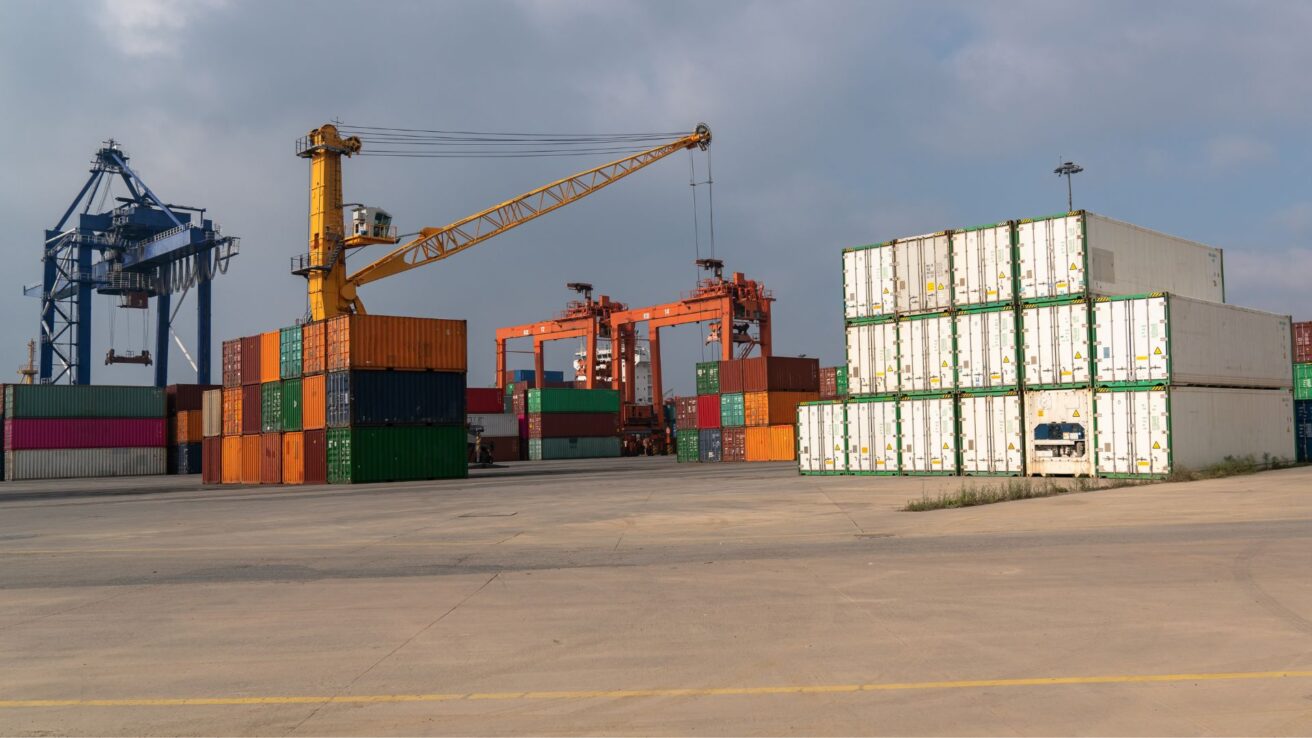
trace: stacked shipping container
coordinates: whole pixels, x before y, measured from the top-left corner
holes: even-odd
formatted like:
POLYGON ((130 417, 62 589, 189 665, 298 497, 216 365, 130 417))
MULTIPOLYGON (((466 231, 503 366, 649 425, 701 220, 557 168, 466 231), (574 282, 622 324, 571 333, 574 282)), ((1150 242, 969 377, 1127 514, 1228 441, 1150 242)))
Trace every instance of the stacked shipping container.
MULTIPOLYGON (((791 357, 756 357, 748 359, 699 363, 696 368, 697 397, 676 399, 676 447, 680 461, 786 461, 795 459, 794 427, 800 403, 816 400, 820 396, 821 372, 817 360, 791 357)), ((838 380, 831 374, 835 387, 838 380)))
POLYGON ((166 474, 167 469, 167 408, 164 389, 150 387, 71 385, 5 385, 4 390, 4 472, 6 480, 166 474))
POLYGON ((619 422, 620 400, 618 390, 606 389, 544 388, 527 390, 528 459, 536 460, 616 457, 620 456, 619 422))
POLYGON ((202 473, 203 439, 203 397, 205 393, 216 388, 211 385, 181 384, 183 385, 170 385, 165 388, 167 415, 167 473, 185 475, 202 473))
POLYGON ((1293 375, 1296 454, 1297 460, 1305 462, 1312 461, 1312 321, 1293 323, 1293 375))

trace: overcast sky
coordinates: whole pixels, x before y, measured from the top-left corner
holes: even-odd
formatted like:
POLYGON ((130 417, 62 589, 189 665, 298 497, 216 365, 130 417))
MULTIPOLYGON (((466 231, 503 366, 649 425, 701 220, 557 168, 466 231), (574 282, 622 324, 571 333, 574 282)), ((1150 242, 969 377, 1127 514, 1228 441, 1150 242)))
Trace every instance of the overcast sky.
MULTIPOLYGON (((1087 168, 1075 181, 1075 206, 1225 248, 1229 301, 1312 320, 1312 213, 1307 136, 1312 127, 1312 5, 1299 3, 1139 2, 796 3, 664 2, 291 3, 154 0, 6 3, 0 6, 0 138, 4 143, 0 204, 8 266, 0 275, 0 378, 19 366, 38 327, 38 300, 21 296, 22 284, 40 281, 40 242, 84 182, 90 156, 105 138, 119 139, 138 172, 165 200, 206 207, 227 233, 242 237, 242 253, 215 285, 215 379, 219 340, 290 324, 305 311, 304 281, 288 273, 288 257, 306 251, 307 162, 294 156, 294 139, 331 118, 362 125, 458 130, 587 133, 690 130, 701 120, 712 125, 716 254, 775 292, 775 352, 843 361, 840 251, 844 246, 1064 210, 1066 192, 1051 170, 1064 157, 1087 168)), ((668 301, 692 286, 694 249, 688 154, 679 154, 605 191, 441 263, 361 288, 370 312, 468 319, 472 385, 491 384, 494 328, 549 317, 571 297, 563 284, 581 280, 632 306, 668 301)), ((386 207, 403 232, 445 223, 602 160, 594 159, 429 160, 358 158, 345 163, 345 198, 386 207)), ((149 384, 147 368, 101 366, 113 319, 117 350, 142 349, 143 316, 97 297, 94 380, 149 384)), ((692 362, 701 356, 697 328, 664 331, 667 386, 692 391, 692 362)), ((195 340, 190 297, 177 326, 186 341, 195 340)), ((572 346, 549 352, 549 368, 565 369, 572 346)), ((191 381, 175 348, 173 380, 191 381)))

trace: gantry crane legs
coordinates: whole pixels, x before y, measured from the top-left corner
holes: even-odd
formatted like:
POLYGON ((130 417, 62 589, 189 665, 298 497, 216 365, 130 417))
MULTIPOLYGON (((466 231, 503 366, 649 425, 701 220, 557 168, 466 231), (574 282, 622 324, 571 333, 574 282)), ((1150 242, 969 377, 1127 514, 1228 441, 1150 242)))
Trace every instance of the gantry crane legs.
MULTIPOLYGON (((598 340, 612 338, 610 317, 615 310, 624 310, 626 306, 603 295, 594 300, 592 296, 592 285, 584 283, 570 283, 569 287, 583 295, 583 301, 574 301, 555 319, 516 326, 500 328, 496 331, 496 387, 505 387, 508 377, 506 366, 507 341, 514 339, 531 337, 533 341, 535 376, 535 386, 541 387, 545 373, 543 348, 547 342, 582 337, 585 341, 585 382, 588 390, 598 386, 598 340)), ((613 375, 615 366, 613 359, 611 369, 613 375)))

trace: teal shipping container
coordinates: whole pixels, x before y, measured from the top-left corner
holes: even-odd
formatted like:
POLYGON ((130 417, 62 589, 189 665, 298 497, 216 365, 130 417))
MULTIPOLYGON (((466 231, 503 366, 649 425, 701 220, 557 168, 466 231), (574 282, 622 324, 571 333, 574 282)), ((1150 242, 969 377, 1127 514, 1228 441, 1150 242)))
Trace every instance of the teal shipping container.
POLYGON ((527 412, 531 414, 552 413, 617 413, 620 409, 619 391, 611 389, 596 389, 547 388, 527 390, 527 412))
POLYGON ((722 427, 740 427, 745 426, 745 406, 743 393, 721 394, 720 409, 722 427))
POLYGON ((467 474, 467 442, 465 428, 458 426, 392 426, 363 428, 329 428, 326 433, 328 477, 329 483, 361 483, 465 478, 467 474))
POLYGON ((166 397, 164 388, 103 385, 11 385, 4 385, 4 416, 8 419, 33 418, 162 418, 166 416, 166 397))
POLYGON ((535 461, 562 459, 603 458, 620 456, 620 439, 612 436, 594 437, 529 439, 529 459, 535 461))
POLYGON ((281 432, 282 388, 282 382, 268 382, 260 385, 261 397, 261 432, 266 433, 281 432))
POLYGON ((298 325, 280 329, 280 375, 281 379, 298 378, 302 375, 303 353, 302 326, 298 325))

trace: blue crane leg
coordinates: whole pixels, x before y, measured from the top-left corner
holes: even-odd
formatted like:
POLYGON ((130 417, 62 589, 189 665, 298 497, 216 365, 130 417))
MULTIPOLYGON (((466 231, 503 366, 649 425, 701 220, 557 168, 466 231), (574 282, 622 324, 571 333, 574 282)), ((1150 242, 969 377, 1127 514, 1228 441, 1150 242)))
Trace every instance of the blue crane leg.
POLYGON ((155 374, 155 386, 162 387, 167 386, 169 343, 169 317, 171 306, 171 295, 167 293, 156 296, 157 316, 157 326, 154 362, 155 374))
MULTIPOLYGON (((48 253, 43 257, 43 281, 41 327, 40 333, 37 337, 39 345, 39 381, 47 382, 52 378, 53 360, 53 346, 50 339, 53 335, 55 315, 55 305, 50 296, 54 288, 57 271, 54 256, 48 253)), ((47 240, 53 232, 47 230, 47 240)))
MULTIPOLYGON (((90 281, 79 281, 77 288, 77 303, 75 308, 77 317, 76 330, 76 360, 75 375, 72 380, 72 384, 85 385, 91 384, 92 315, 93 291, 90 281)), ((81 275, 89 275, 91 271, 93 251, 89 245, 78 245, 78 270, 81 275)))
POLYGON ((211 384, 211 283, 202 270, 196 286, 197 290, 197 382, 203 385, 211 384))

